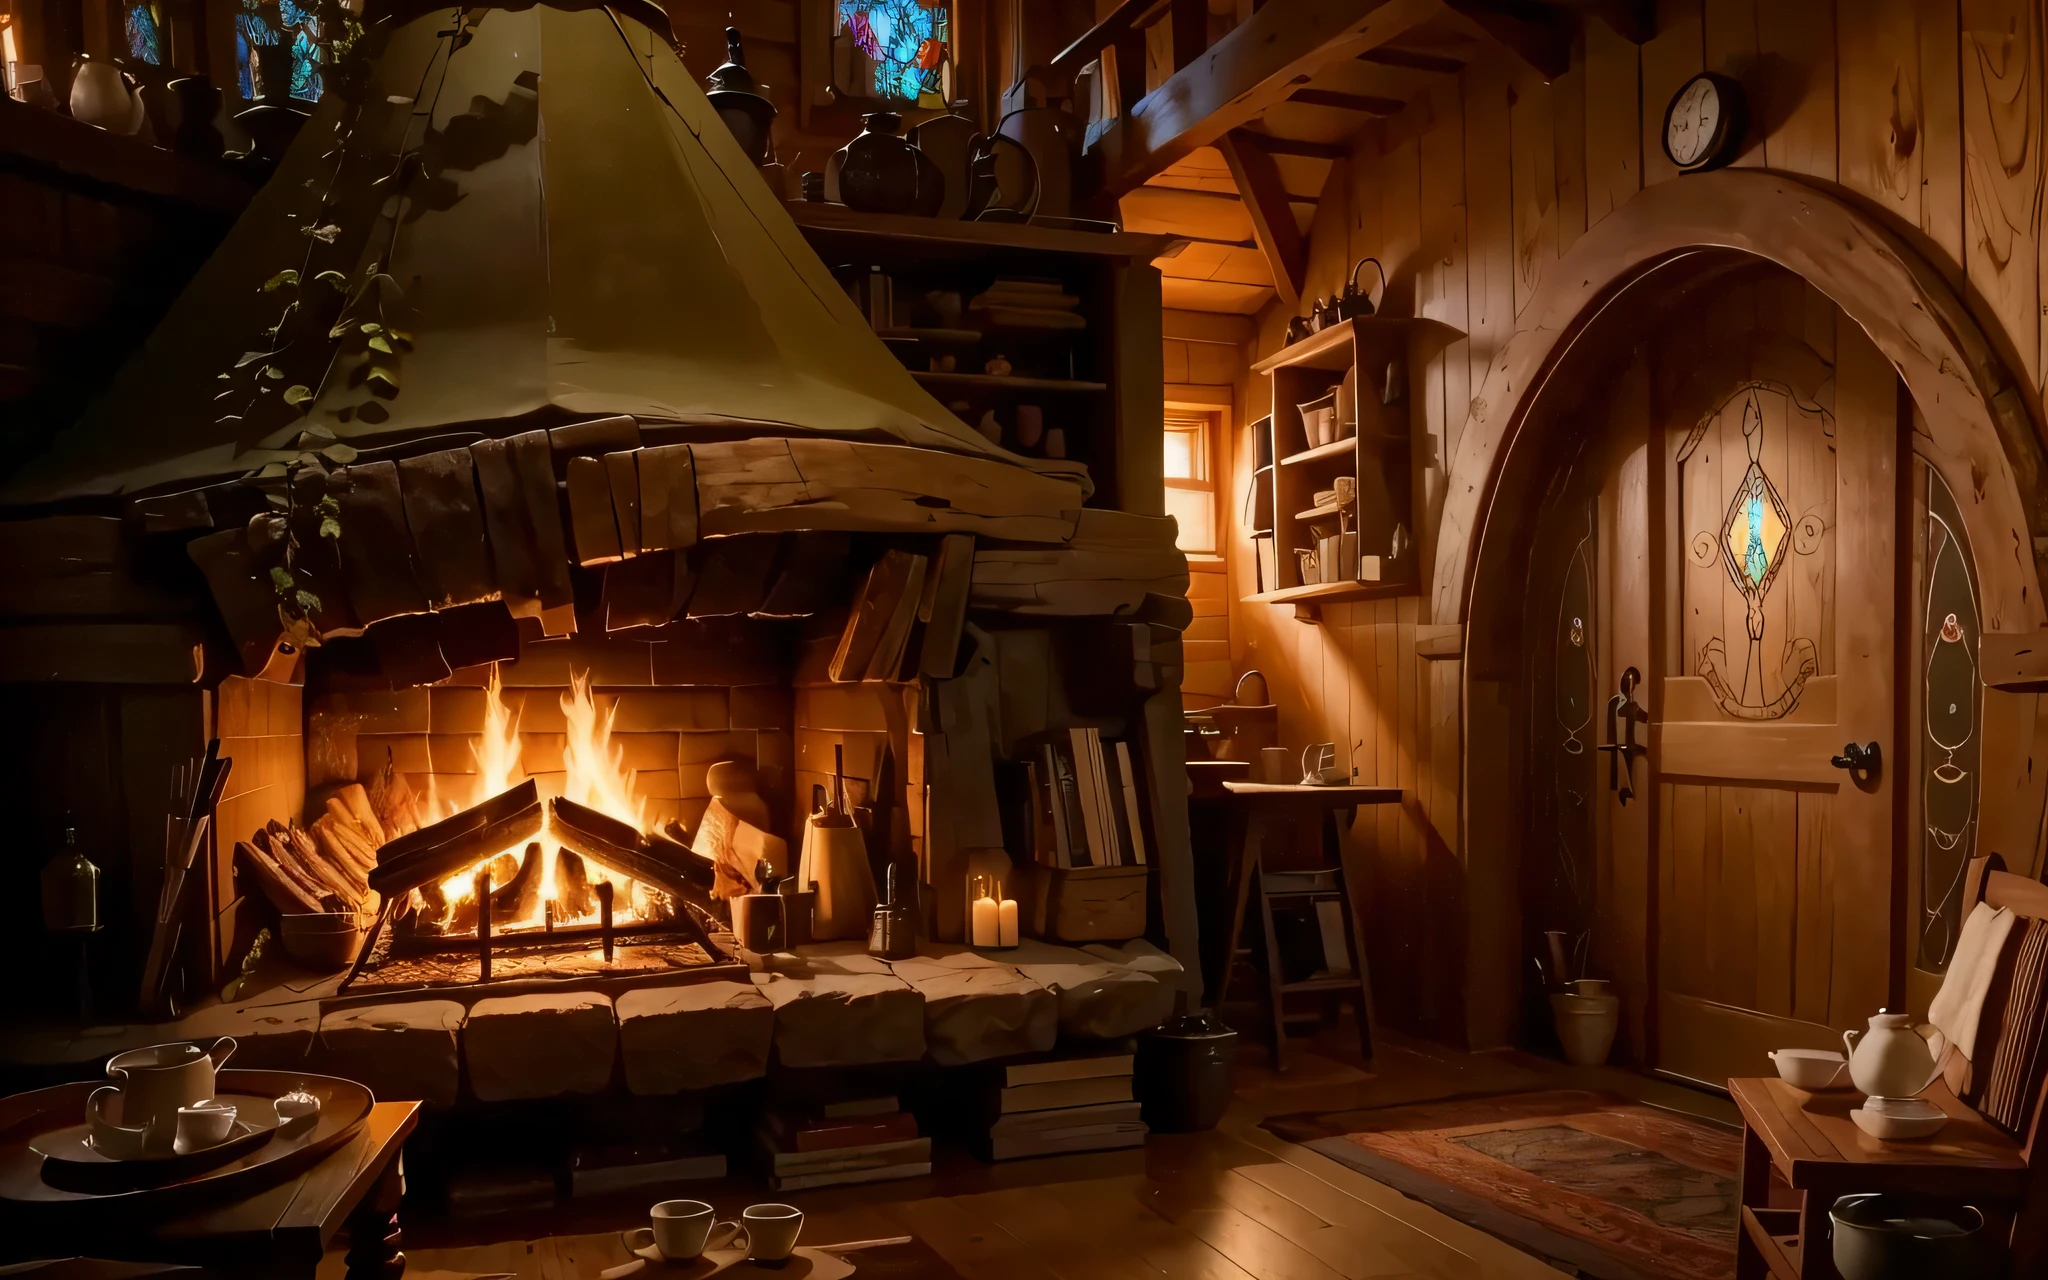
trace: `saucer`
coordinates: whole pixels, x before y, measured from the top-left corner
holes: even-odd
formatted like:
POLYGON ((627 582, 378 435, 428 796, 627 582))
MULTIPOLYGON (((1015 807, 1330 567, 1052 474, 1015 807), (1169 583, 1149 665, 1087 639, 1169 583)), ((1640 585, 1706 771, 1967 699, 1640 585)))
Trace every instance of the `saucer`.
POLYGON ((1872 1097, 1851 1111, 1851 1116, 1860 1130, 1881 1141, 1903 1141, 1929 1137, 1945 1126, 1949 1119, 1948 1115, 1932 1104, 1918 1098, 1890 1099, 1872 1097))

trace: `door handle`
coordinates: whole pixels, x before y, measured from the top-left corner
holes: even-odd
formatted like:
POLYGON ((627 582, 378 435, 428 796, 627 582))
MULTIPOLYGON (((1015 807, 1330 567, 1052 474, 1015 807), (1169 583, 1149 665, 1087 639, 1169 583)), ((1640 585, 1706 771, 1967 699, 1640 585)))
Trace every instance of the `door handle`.
POLYGON ((1632 765, 1636 755, 1647 755, 1647 747, 1635 741, 1636 724, 1649 720, 1648 712, 1633 698, 1641 679, 1640 672, 1631 665, 1621 676, 1619 692, 1607 704, 1607 735, 1610 741, 1597 747, 1598 751, 1610 753, 1610 788, 1624 807, 1633 796, 1632 765))
POLYGON ((1878 742, 1872 741, 1865 745, 1852 742, 1845 745, 1842 753, 1832 756, 1830 762, 1833 767, 1855 773, 1875 774, 1881 767, 1881 748, 1878 742))

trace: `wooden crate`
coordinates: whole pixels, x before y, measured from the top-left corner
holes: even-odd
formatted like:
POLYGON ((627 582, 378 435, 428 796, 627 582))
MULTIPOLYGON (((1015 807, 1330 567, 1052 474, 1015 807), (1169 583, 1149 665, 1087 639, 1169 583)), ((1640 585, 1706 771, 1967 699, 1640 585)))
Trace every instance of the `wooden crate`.
POLYGON ((1059 868, 1033 864, 1024 886, 1025 895, 1020 902, 1023 930, 1031 937, 1067 943, 1123 941, 1142 936, 1146 930, 1150 866, 1123 866, 1059 868))

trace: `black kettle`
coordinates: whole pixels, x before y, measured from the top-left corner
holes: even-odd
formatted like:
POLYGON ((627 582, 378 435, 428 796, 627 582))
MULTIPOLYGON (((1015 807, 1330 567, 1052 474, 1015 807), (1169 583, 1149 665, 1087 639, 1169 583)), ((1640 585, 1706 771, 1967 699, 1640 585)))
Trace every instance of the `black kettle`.
POLYGON ((1380 294, 1383 300, 1387 284, 1383 266, 1375 257, 1363 257, 1355 264, 1340 296, 1332 301, 1336 314, 1335 319, 1342 320, 1371 316, 1376 311, 1371 295, 1358 287, 1358 276, 1364 265, 1371 262, 1380 276, 1380 294))

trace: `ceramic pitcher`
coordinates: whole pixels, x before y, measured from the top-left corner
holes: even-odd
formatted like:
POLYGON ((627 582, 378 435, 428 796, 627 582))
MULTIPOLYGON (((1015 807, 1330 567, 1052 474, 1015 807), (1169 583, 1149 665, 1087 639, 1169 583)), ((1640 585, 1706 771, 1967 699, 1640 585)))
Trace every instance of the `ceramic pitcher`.
POLYGON ((1913 1097, 1931 1085, 1940 1070, 1925 1040, 1912 1029, 1910 1015, 1881 1011, 1869 1018, 1867 1030, 1845 1030, 1842 1040, 1849 1055, 1849 1072, 1857 1089, 1869 1096, 1893 1098, 1913 1097))
POLYGON ((118 1159, 169 1153, 174 1145, 179 1110, 215 1097, 217 1071, 235 1051, 236 1043, 231 1037, 221 1037, 207 1051, 189 1042, 156 1045, 113 1056, 107 1064, 107 1075, 121 1083, 96 1090, 88 1097, 87 1112, 95 1146, 118 1159), (113 1104, 118 1100, 119 1119, 114 1119, 113 1104))

